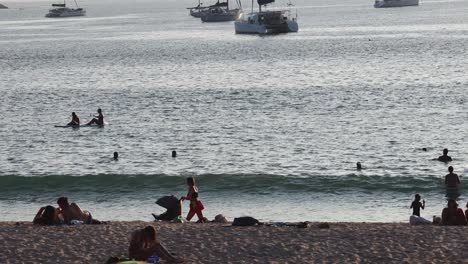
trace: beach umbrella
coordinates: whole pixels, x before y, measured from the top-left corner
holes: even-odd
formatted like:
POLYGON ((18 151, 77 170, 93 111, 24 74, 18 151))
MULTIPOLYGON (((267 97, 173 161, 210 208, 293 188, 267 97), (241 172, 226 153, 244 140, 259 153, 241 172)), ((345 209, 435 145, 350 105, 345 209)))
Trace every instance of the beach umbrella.
POLYGON ((179 199, 172 195, 170 196, 164 196, 160 198, 156 201, 156 205, 157 204, 164 208, 169 209, 177 208, 180 204, 180 203, 179 199))

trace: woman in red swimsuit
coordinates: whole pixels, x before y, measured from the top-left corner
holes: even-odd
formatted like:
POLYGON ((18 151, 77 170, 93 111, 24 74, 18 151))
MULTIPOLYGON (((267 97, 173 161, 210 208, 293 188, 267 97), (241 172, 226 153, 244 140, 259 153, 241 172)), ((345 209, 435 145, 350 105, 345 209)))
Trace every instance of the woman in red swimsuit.
POLYGON ((189 222, 196 213, 198 217, 200 222, 204 222, 204 218, 203 215, 202 210, 204 210, 204 207, 202 203, 198 198, 198 189, 195 183, 195 179, 192 177, 188 177, 187 180, 188 192, 186 197, 182 197, 181 200, 190 200, 190 209, 188 214, 186 218, 189 222))

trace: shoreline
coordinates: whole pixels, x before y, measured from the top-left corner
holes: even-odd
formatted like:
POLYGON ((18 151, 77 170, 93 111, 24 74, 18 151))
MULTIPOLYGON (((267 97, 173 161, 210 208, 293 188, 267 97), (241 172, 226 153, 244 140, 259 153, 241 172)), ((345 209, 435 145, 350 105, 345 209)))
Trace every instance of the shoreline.
POLYGON ((186 259, 186 263, 337 263, 374 263, 378 262, 393 263, 412 262, 435 263, 468 263, 468 253, 465 248, 468 238, 468 226, 412 226, 407 223, 360 223, 328 222, 330 228, 319 228, 320 222, 310 222, 309 228, 299 228, 291 226, 263 226, 236 227, 226 224, 208 223, 204 224, 132 221, 112 221, 104 225, 57 226, 35 226, 30 222, 0 222, 0 263, 104 263, 111 256, 126 256, 129 236, 132 231, 150 225, 155 226, 160 241, 172 252, 186 259))

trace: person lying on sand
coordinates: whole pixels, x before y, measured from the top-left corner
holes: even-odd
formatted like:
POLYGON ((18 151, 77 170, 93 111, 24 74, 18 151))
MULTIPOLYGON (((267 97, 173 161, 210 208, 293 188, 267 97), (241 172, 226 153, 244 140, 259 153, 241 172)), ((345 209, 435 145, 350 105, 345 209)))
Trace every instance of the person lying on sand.
POLYGON ((458 205, 454 199, 449 199, 448 202, 447 208, 444 208, 442 212, 442 225, 467 225, 467 220, 463 211, 461 208, 458 208, 458 205))
POLYGON ((86 224, 101 224, 101 221, 92 218, 92 217, 91 213, 87 211, 83 211, 76 203, 72 203, 70 204, 67 197, 61 197, 57 200, 57 204, 59 205, 61 215, 63 216, 64 223, 67 224, 71 224, 72 220, 76 220, 81 221, 86 224))
POLYGON ((40 225, 48 225, 46 226, 55 225, 59 225, 63 223, 63 218, 62 220, 59 213, 59 209, 49 205, 48 206, 42 207, 39 210, 33 220, 33 224, 40 225))
POLYGON ((129 258, 139 261, 145 261, 149 258, 153 256, 159 256, 163 260, 170 263, 183 263, 185 259, 181 258, 175 257, 157 240, 156 231, 153 226, 148 226, 144 228, 134 231, 131 236, 129 250, 129 258))

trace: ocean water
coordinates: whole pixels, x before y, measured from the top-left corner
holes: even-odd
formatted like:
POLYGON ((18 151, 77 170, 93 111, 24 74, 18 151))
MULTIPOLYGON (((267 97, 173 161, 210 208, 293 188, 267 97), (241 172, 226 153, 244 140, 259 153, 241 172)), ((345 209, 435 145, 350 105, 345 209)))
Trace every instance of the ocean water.
MULTIPOLYGON (((57 197, 65 195, 93 213, 96 218, 107 220, 152 220, 150 213, 164 212, 153 202, 159 197, 172 194, 182 196, 186 194, 185 177, 196 176, 208 219, 221 212, 229 218, 245 215, 273 221, 407 221, 414 193, 420 193, 428 206, 421 215, 429 218, 440 213, 446 202, 443 180, 448 165, 434 160, 447 147, 454 160, 451 164, 462 177, 468 172, 467 120, 468 54, 468 1, 424 1, 417 7, 374 9, 372 1, 353 0, 341 1, 296 1, 300 33, 269 36, 235 35, 233 23, 203 23, 189 16, 187 8, 197 1, 109 1, 77 1, 87 12, 87 17, 54 19, 44 17, 52 1, 4 1, 10 10, 0 10, 0 208, 2 221, 30 220, 41 205, 54 204, 57 197), (75 129, 53 127, 68 123, 74 110, 84 123, 90 120, 98 107, 102 108, 108 125, 103 128, 86 127, 75 129), (356 171, 354 164, 360 160, 365 170, 356 171), (120 153, 119 161, 111 160, 114 150, 120 153), (178 152, 178 158, 171 158, 172 149, 178 152)), ((459 205, 466 205, 468 188, 462 187, 459 205)), ((250 2, 244 1, 244 8, 249 9, 250 2)), ((277 8, 286 2, 278 1, 277 8)))

